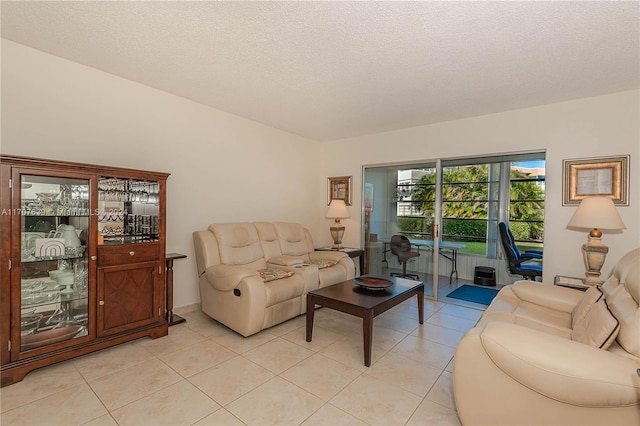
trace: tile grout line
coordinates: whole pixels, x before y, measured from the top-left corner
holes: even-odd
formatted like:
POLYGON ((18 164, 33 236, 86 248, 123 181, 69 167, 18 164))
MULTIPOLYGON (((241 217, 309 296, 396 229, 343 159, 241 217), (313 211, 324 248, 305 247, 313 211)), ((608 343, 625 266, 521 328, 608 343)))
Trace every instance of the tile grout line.
MULTIPOLYGON (((81 357, 66 361, 72 364, 75 372, 79 374, 85 384, 89 386, 93 395, 99 402, 111 419, 117 424, 113 412, 137 402, 184 381, 195 388, 199 392, 205 396, 219 407, 200 419, 196 423, 208 416, 223 409, 237 420, 244 423, 226 408, 230 404, 245 396, 256 389, 272 381, 276 377, 294 386, 298 389, 323 401, 322 405, 312 413, 307 416, 301 423, 307 420, 328 404, 336 409, 362 421, 367 423, 358 417, 332 404, 331 401, 357 380, 365 376, 376 377, 370 375, 368 369, 362 370, 354 368, 340 360, 333 359, 320 352, 330 346, 342 340, 351 338, 352 332, 342 334, 330 343, 317 349, 311 349, 305 346, 301 340, 294 341, 284 337, 290 334, 293 339, 294 333, 304 329, 304 325, 297 325, 290 329, 286 329, 278 334, 272 334, 272 338, 241 352, 237 349, 232 349, 224 344, 216 341, 215 339, 222 337, 226 334, 208 336, 190 327, 188 323, 182 328, 202 338, 201 341, 188 344, 172 350, 166 350, 159 346, 160 353, 155 353, 148 349, 138 341, 127 342, 127 344, 138 345, 148 353, 150 357, 126 368, 132 368, 153 359, 157 360, 181 379, 125 404, 113 410, 109 410, 103 401, 98 395, 86 376, 80 371, 77 362, 81 357), (194 376, 204 372, 232 359, 239 357, 268 372, 273 376, 224 405, 219 403, 197 386, 190 379, 194 376), (336 362, 345 367, 354 370, 357 374, 327 400, 320 396, 290 381, 282 375, 304 362, 316 354, 331 361, 336 362), (181 373, 160 357, 193 347, 204 342, 211 342, 235 354, 232 358, 211 365, 203 370, 186 376, 181 373), (274 343, 277 339, 310 351, 305 356, 279 373, 273 371, 246 357, 247 354, 269 343, 274 343)), ((456 308, 474 311, 479 310, 472 307, 459 305, 441 301, 432 303, 427 301, 433 307, 433 311, 425 309, 428 315, 423 325, 428 325, 454 331, 464 334, 466 331, 439 324, 429 323, 428 320, 438 313, 450 318, 473 322, 478 321, 463 315, 455 315, 456 308), (454 307, 455 309, 447 309, 448 305, 454 307)), ((379 325, 379 327, 392 333, 388 336, 390 341, 394 341, 390 347, 383 350, 379 357, 372 363, 372 367, 376 365, 410 336, 454 349, 457 345, 452 347, 439 341, 413 334, 423 326, 419 324, 409 332, 379 325), (403 336, 396 341, 397 335, 403 336)), ((416 413, 421 404, 427 401, 457 413, 453 408, 428 398, 430 392, 432 392, 438 382, 442 380, 445 374, 453 374, 446 368, 451 364, 451 360, 443 367, 430 366, 439 370, 438 376, 414 410, 405 423, 409 422, 416 413)), ((353 321, 347 316, 330 315, 326 318, 333 321, 345 322, 346 329, 352 330, 353 321)), ((31 401, 21 402, 7 413, 30 404, 35 404, 39 401, 50 396, 63 392, 64 389, 31 401)), ((401 310, 402 313, 389 312, 389 315, 404 319, 413 319, 406 310, 401 310)), ((125 370, 117 369, 94 379, 101 379, 112 373, 125 370)), ((84 424, 96 420, 105 415, 85 421, 84 424)), ((331 328, 318 327, 330 332, 335 333, 331 328)), ((360 326, 357 332, 363 333, 360 326)), ((417 309, 416 305, 409 310, 417 309)), ((454 397, 447 392, 448 397, 454 397)), ((408 391, 417 396, 421 395, 408 391)), ((445 320, 442 324, 449 324, 445 320)), ((178 337, 179 342, 182 336, 178 337)), ((149 339, 139 339, 145 341, 149 339)), ((352 331, 355 332, 355 326, 352 331)))

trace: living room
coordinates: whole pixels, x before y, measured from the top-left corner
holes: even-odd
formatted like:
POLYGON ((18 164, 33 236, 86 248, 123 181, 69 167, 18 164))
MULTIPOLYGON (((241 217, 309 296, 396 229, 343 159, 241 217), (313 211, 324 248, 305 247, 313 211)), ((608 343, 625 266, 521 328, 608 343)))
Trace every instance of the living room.
MULTIPOLYGON (((239 108, 234 114, 153 87, 154 80, 138 82, 66 58, 53 41, 30 48, 30 34, 5 36, 6 14, 3 4, 2 75, 2 153, 170 172, 167 184, 167 252, 185 253, 188 257, 174 266, 174 307, 189 310, 199 303, 198 280, 191 233, 214 222, 288 221, 300 223, 310 229, 317 247, 330 245, 330 219, 326 218, 326 179, 332 176, 353 176, 351 218, 342 220, 346 227, 344 245, 362 247, 362 166, 369 165, 533 151, 546 151, 545 257, 543 281, 552 282, 555 275, 581 276, 585 273, 580 247, 586 240, 586 234, 565 229, 576 208, 562 205, 562 160, 630 154, 629 205, 617 208, 627 228, 620 233, 604 235, 610 250, 602 272, 606 277, 618 258, 640 245, 639 193, 640 177, 640 116, 638 78, 638 2, 626 2, 631 5, 633 31, 618 58, 602 66, 615 74, 621 68, 635 72, 635 81, 615 80, 605 84, 606 76, 588 74, 575 96, 517 99, 508 110, 490 104, 480 113, 465 114, 464 101, 459 101, 460 116, 426 124, 416 122, 389 129, 370 128, 369 132, 335 137, 328 129, 316 129, 318 135, 326 131, 325 137, 302 137, 300 129, 286 130, 243 117, 239 108), (591 78, 601 86, 590 92, 591 78)), ((588 53, 572 72, 579 81, 590 60, 588 53)), ((504 87, 482 89, 488 98, 494 90, 508 90, 504 87)), ((510 83, 514 87, 527 84, 520 77, 510 83)), ((516 58, 527 54, 519 51, 511 53, 516 58)), ((548 48, 553 51, 553 40, 546 40, 548 48)), ((110 64, 109 69, 118 69, 118 64, 110 64)), ((552 74, 537 81, 554 78, 552 74)), ((305 124, 314 118, 304 117, 305 124)), ((446 103, 448 99, 433 95, 446 103)))

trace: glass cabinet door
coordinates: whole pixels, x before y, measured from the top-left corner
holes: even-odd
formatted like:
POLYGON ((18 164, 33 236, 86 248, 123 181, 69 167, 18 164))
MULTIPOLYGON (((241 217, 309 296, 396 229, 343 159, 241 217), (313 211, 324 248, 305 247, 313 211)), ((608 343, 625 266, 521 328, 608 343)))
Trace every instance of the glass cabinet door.
POLYGON ((90 180, 27 174, 21 174, 20 179, 20 210, 19 221, 21 244, 20 283, 20 352, 78 339, 88 334, 88 317, 89 279, 88 247, 90 220, 90 180))
POLYGON ((98 222, 99 244, 116 244, 158 241, 159 227, 160 183, 153 181, 148 181, 103 177, 98 180, 98 222))

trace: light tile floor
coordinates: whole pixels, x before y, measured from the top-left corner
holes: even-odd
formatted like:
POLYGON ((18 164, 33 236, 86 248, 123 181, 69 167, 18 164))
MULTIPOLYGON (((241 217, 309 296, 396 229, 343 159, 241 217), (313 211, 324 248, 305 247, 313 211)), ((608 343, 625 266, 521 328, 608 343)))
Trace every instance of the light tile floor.
MULTIPOLYGON (((1 389, 1 424, 6 425, 72 424, 85 425, 420 425, 430 424, 458 425, 452 389, 452 359, 455 348, 465 331, 472 327, 481 315, 483 306, 470 307, 442 297, 445 302, 425 301, 425 324, 417 322, 417 303, 414 297, 375 319, 372 366, 364 367, 361 320, 326 308, 317 310, 312 343, 305 342, 305 317, 301 316, 245 339, 198 311, 184 314, 188 322, 170 328, 169 336, 154 340, 146 338, 30 372, 23 381, 1 389)), ((451 289, 442 288, 443 296, 451 289)))

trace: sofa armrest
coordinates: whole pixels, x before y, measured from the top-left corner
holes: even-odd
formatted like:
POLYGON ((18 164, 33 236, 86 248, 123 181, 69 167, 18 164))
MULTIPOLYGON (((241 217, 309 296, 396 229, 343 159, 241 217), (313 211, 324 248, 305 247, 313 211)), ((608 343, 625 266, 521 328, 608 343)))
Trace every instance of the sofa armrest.
POLYGON ((267 261, 267 267, 270 268, 293 272, 294 274, 302 277, 305 286, 304 293, 305 294, 309 291, 317 289, 319 284, 319 271, 318 267, 312 264, 302 263, 296 265, 290 266, 284 266, 272 264, 267 261))
POLYGON ((608 407, 631 406, 640 404, 640 377, 636 372, 639 362, 597 348, 513 324, 498 322, 491 322, 486 325, 480 335, 482 346, 494 364, 513 380, 534 391, 555 400, 576 406, 587 407, 608 407))
POLYGON ((576 305, 584 297, 584 292, 577 290, 559 286, 536 283, 529 281, 517 281, 512 286, 512 291, 519 299, 541 306, 547 307, 554 310, 567 313, 571 313, 576 305))
POLYGON ((220 291, 229 291, 237 287, 244 278, 252 276, 259 276, 258 271, 243 266, 218 264, 210 267, 205 270, 205 275, 210 284, 216 289, 220 291))

